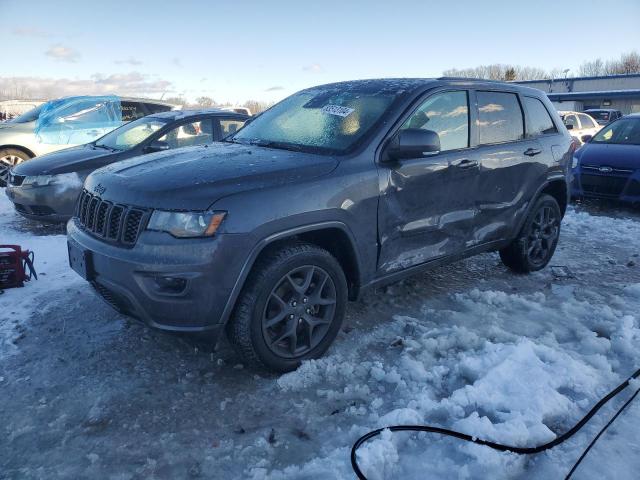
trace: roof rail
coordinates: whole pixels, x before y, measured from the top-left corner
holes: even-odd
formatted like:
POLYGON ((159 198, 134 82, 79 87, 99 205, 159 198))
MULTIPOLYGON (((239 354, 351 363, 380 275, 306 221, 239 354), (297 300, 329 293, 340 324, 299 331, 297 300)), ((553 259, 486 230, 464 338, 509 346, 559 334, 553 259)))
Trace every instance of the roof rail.
POLYGON ((442 77, 437 78, 437 80, 458 80, 460 81, 479 82, 502 83, 504 81, 498 80, 494 80, 481 78, 463 77, 446 76, 442 76, 442 77))

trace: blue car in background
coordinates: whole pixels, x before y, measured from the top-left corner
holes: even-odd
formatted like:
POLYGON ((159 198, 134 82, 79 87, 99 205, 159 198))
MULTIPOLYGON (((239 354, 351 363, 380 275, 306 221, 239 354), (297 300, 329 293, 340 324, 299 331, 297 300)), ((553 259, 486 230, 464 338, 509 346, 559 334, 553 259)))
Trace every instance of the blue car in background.
POLYGON ((596 197, 640 204, 640 114, 633 114, 621 118, 604 127, 583 146, 574 153, 573 164, 573 171, 572 196, 580 198, 585 197, 596 197))

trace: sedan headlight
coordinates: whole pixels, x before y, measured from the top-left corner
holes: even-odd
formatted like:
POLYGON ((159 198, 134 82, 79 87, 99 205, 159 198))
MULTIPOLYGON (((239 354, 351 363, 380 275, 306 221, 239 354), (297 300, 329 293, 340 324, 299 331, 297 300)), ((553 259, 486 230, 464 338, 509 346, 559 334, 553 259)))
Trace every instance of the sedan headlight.
POLYGON ((50 185, 54 180, 55 175, 40 175, 36 176, 26 176, 22 183, 23 186, 33 185, 34 186, 43 186, 50 185))
POLYGON ((72 172, 70 173, 50 175, 26 176, 21 184, 24 186, 37 186, 62 185, 70 188, 81 187, 83 182, 78 173, 72 172))
POLYGON ((176 237, 182 238, 205 237, 211 237, 216 233, 226 215, 226 212, 215 211, 199 212, 175 212, 158 210, 154 210, 148 223, 147 230, 167 232, 176 237))

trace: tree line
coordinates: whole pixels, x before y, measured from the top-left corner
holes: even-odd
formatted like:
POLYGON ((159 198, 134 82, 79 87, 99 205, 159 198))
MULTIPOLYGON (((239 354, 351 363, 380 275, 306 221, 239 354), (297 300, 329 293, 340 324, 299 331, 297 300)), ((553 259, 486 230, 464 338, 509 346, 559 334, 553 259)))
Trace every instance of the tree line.
POLYGON ((481 65, 476 67, 459 69, 454 68, 443 71, 444 76, 471 78, 480 78, 503 81, 526 80, 534 80, 581 76, 603 76, 625 74, 640 73, 640 54, 635 51, 622 54, 618 59, 604 60, 600 58, 582 63, 577 72, 573 73, 567 69, 560 69, 546 70, 542 68, 504 64, 481 65))

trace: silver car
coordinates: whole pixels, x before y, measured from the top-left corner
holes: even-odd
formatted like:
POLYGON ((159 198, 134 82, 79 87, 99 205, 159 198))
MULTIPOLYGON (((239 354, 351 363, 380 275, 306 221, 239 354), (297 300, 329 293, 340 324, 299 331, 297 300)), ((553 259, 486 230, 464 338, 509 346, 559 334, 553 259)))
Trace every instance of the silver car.
MULTIPOLYGON (((58 120, 61 126, 65 128, 64 135, 60 135, 58 139, 49 138, 44 142, 36 132, 37 122, 41 114, 50 103, 43 104, 9 121, 0 123, 0 187, 5 186, 10 168, 31 158, 71 147, 86 144, 104 135, 115 128, 123 124, 150 114, 158 113, 174 109, 174 105, 164 102, 146 99, 138 99, 121 97, 118 102, 122 120, 119 125, 109 124, 99 124, 83 121, 83 117, 91 113, 92 109, 87 107, 87 101, 83 102, 81 107, 73 104, 61 112, 58 120)), ((104 97, 95 97, 96 107, 100 107, 100 102, 104 102, 104 97)), ((90 99, 94 97, 84 97, 90 99)))

